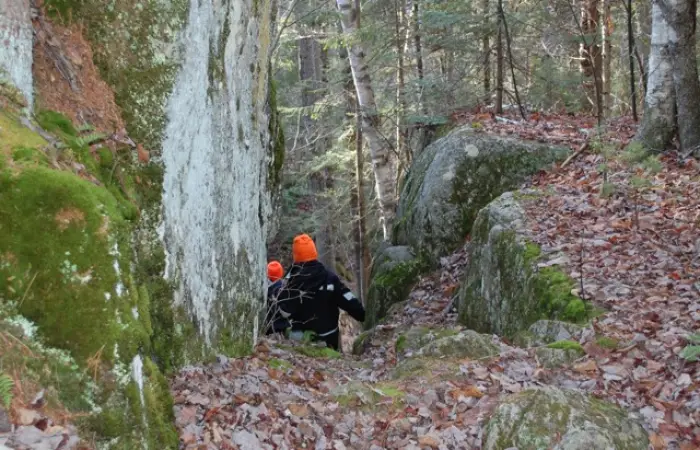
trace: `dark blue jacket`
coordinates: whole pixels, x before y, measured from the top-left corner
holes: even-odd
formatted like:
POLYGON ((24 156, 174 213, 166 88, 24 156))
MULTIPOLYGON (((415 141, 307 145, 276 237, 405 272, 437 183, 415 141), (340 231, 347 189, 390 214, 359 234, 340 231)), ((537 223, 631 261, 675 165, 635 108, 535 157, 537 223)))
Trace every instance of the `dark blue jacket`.
POLYGON ((313 331, 320 336, 326 335, 338 329, 339 309, 343 309, 358 321, 363 322, 365 318, 365 311, 361 303, 347 287, 341 281, 336 274, 329 270, 319 261, 311 261, 306 263, 294 264, 285 277, 285 284, 278 295, 278 305, 283 311, 285 316, 291 318, 292 330, 313 331))
POLYGON ((291 327, 289 320, 283 317, 280 311, 278 298, 283 284, 283 280, 278 280, 278 281, 269 286, 267 294, 267 312, 265 322, 266 330, 266 334, 270 334, 280 332, 284 332, 286 329, 291 327))

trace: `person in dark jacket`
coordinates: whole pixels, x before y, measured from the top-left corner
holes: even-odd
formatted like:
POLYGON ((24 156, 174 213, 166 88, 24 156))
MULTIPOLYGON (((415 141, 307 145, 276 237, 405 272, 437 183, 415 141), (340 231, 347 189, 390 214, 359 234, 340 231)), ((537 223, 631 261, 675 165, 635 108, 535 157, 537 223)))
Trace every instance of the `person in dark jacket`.
POLYGON ((365 311, 361 303, 349 289, 341 281, 337 275, 323 265, 318 259, 316 248, 312 239, 306 233, 295 237, 293 244, 293 254, 294 262, 285 278, 285 284, 279 295, 279 303, 284 315, 289 317, 292 327, 292 331, 314 331, 315 339, 324 341, 328 347, 338 350, 339 346, 339 309, 343 309, 356 320, 363 322, 365 318, 365 311))
POLYGON ((270 283, 267 293, 267 313, 265 321, 266 330, 266 334, 280 333, 284 333, 291 325, 288 319, 281 314, 279 306, 279 294, 283 285, 284 270, 281 264, 277 261, 271 261, 267 267, 268 279, 270 283))

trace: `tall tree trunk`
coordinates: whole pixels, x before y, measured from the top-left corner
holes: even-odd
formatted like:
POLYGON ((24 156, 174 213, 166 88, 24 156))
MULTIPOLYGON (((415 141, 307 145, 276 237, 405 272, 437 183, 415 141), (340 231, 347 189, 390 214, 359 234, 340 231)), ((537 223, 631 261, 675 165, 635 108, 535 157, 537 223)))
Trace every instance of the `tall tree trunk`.
POLYGON ((673 75, 673 62, 669 46, 672 30, 658 1, 654 1, 652 8, 652 16, 651 49, 649 59, 648 83, 646 90, 643 118, 637 133, 636 139, 649 150, 659 151, 667 149, 676 133, 676 122, 675 93, 673 75))
POLYGON ((485 103, 489 103, 491 95, 491 67, 490 60, 491 50, 490 46, 491 24, 492 22, 490 16, 490 0, 482 0, 482 14, 485 19, 486 29, 482 38, 483 66, 483 76, 484 98, 485 103))
POLYGON ((630 87, 632 115, 635 122, 638 122, 637 103, 637 88, 635 78, 634 60, 635 40, 633 30, 633 15, 632 0, 627 0, 626 7, 627 21, 629 64, 629 69, 630 87))
POLYGON ((419 89, 419 97, 420 109, 424 115, 427 115, 427 110, 424 105, 423 98, 424 64, 423 66, 422 48, 420 30, 420 19, 419 0, 413 0, 412 9, 412 19, 414 38, 414 43, 416 59, 416 70, 420 88, 419 89))
MULTIPOLYGON (((304 109, 300 120, 302 131, 301 135, 304 145, 303 151, 304 159, 308 162, 322 155, 327 148, 326 139, 322 138, 318 123, 311 113, 311 109, 324 96, 326 83, 324 83, 323 52, 321 44, 314 36, 317 31, 316 21, 312 20, 310 25, 302 26, 303 32, 301 38, 298 42, 299 48, 299 77, 302 85, 301 94, 301 105, 304 109)), ((329 213, 330 207, 327 194, 328 174, 327 169, 323 168, 312 173, 309 179, 309 187, 313 197, 314 216, 317 220, 314 236, 319 255, 319 260, 330 269, 335 269, 335 255, 333 241, 333 224, 329 213)), ((302 0, 298 5, 298 15, 303 17, 314 12, 316 7, 315 0, 302 0)))
POLYGON ((357 295, 364 304, 366 297, 369 280, 369 269, 371 260, 366 229, 366 206, 364 171, 364 163, 363 142, 360 109, 355 91, 351 69, 348 62, 348 56, 346 48, 340 48, 338 54, 339 58, 346 64, 344 92, 346 100, 346 124, 354 129, 353 135, 348 141, 355 154, 354 170, 355 174, 355 183, 351 183, 350 207, 353 217, 352 224, 354 247, 354 267, 357 295))
POLYGON ((611 0, 602 0, 602 12, 603 16, 601 30, 602 54, 602 98, 603 116, 608 117, 612 107, 611 84, 612 80, 611 75, 612 45, 611 41, 612 27, 611 0))
POLYGON ((696 154, 700 155, 700 81, 698 77, 696 53, 696 18, 697 0, 666 0, 665 4, 668 11, 663 11, 673 31, 670 35, 670 48, 673 64, 672 72, 675 92, 678 134, 679 143, 682 151, 691 151, 694 147, 696 154))
POLYGON ((503 16, 499 13, 497 16, 497 31, 496 54, 497 58, 496 75, 496 94, 495 111, 500 114, 503 113, 503 102, 504 80, 504 63, 503 40, 503 16))
POLYGON ((352 39, 348 49, 350 65, 359 103, 361 108, 362 130, 369 144, 376 189, 381 215, 384 240, 390 240, 392 226, 395 216, 395 211, 397 202, 396 189, 395 159, 378 130, 380 121, 377 109, 368 68, 364 60, 364 52, 361 45, 357 40, 357 36, 353 36, 359 29, 360 12, 353 4, 352 0, 337 0, 336 4, 341 14, 341 22, 343 33, 352 39))
POLYGON ((594 99, 594 105, 595 113, 600 123, 602 121, 604 110, 602 78, 602 54, 598 37, 598 27, 599 21, 598 0, 582 0, 581 7, 581 35, 582 41, 579 48, 580 67, 583 74, 587 78, 592 79, 592 83, 585 83, 590 96, 594 99))
POLYGON ((405 22, 405 0, 394 0, 395 14, 395 34, 397 54, 396 93, 395 144, 397 154, 400 159, 399 164, 400 169, 397 178, 401 177, 404 168, 410 166, 411 162, 411 152, 410 147, 406 144, 406 140, 404 124, 404 117, 407 110, 405 98, 404 54, 404 33, 403 26, 405 22))

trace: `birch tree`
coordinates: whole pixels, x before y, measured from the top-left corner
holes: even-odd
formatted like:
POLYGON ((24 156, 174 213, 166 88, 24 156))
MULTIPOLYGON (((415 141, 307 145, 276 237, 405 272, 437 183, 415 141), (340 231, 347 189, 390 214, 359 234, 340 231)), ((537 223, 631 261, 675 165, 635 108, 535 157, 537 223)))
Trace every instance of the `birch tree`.
POLYGON ((695 39, 696 12, 697 0, 654 0, 652 8, 652 38, 648 69, 648 77, 644 109, 644 116, 637 135, 637 140, 648 149, 654 151, 661 151, 669 147, 674 137, 678 137, 681 149, 689 153, 695 151, 697 156, 700 145, 700 85, 696 64, 695 39))
POLYGON ((385 240, 390 240, 397 201, 396 188, 396 176, 395 163, 396 159, 379 130, 380 119, 378 113, 368 68, 365 61, 365 54, 357 36, 359 29, 360 11, 358 6, 354 4, 352 0, 337 0, 336 4, 340 14, 343 33, 347 37, 348 54, 353 80, 361 111, 362 127, 363 134, 369 146, 373 171, 375 179, 375 187, 379 204, 382 224, 383 236, 385 240))

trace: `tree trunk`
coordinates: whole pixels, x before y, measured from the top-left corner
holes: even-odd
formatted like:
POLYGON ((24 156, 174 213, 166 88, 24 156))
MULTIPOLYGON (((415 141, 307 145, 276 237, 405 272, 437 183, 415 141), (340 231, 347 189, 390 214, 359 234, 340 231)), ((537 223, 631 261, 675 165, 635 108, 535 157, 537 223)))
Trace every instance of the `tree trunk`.
POLYGON ((678 137, 681 150, 685 152, 694 149, 700 156, 700 81, 698 77, 695 38, 697 0, 665 0, 668 10, 664 12, 673 31, 670 35, 670 48, 673 65, 672 69, 676 103, 678 137))
MULTIPOLYGON (((313 19, 310 25, 302 27, 302 36, 299 41, 299 76, 301 83, 301 106, 305 109, 301 117, 302 139, 304 144, 302 154, 305 161, 309 163, 315 158, 323 155, 327 148, 326 139, 322 138, 318 122, 311 114, 311 108, 324 97, 326 86, 324 82, 323 51, 320 43, 314 36, 316 29, 316 23, 313 19)), ((309 187, 313 197, 314 215, 317 221, 314 236, 319 256, 319 260, 330 269, 335 270, 335 255, 333 241, 333 227, 328 196, 327 197, 329 173, 323 168, 312 173, 309 178, 309 187)), ((298 15, 303 17, 316 9, 315 0, 303 0, 298 5, 298 15)))
POLYGON ((583 42, 580 44, 579 51, 580 65, 581 71, 585 77, 592 78, 593 82, 583 84, 589 92, 589 97, 594 98, 594 106, 596 115, 601 123, 604 111, 602 76, 602 55, 597 33, 599 21, 598 0, 582 0, 581 9, 581 37, 583 42))
POLYGON ((423 90, 424 70, 422 52, 422 48, 420 30, 420 21, 419 0, 413 0, 412 10, 415 53, 416 57, 416 69, 419 82, 419 97, 420 109, 424 115, 427 115, 427 110, 424 105, 423 98, 423 90))
MULTIPOLYGON (((388 241, 391 237, 391 230, 394 219, 397 201, 396 192, 396 186, 395 159, 378 130, 380 120, 377 109, 368 68, 364 60, 364 52, 361 45, 355 39, 348 49, 350 65, 357 95, 361 110, 362 128, 363 134, 367 139, 369 145, 375 179, 375 186, 380 208, 384 240, 388 241)), ((341 14, 341 22, 343 33, 350 37, 359 30, 360 11, 354 7, 352 0, 337 0, 336 4, 341 14)))
POLYGON ((637 88, 635 78, 634 60, 635 40, 633 30, 633 15, 632 0, 627 0, 626 6, 627 18, 628 46, 630 88, 631 100, 630 100, 633 118, 636 123, 638 120, 637 105, 637 88))
POLYGON ((602 5, 603 21, 601 29, 602 53, 602 97, 603 117, 609 117, 612 107, 611 84, 612 81, 611 74, 612 46, 611 41, 612 27, 611 0, 602 0, 602 5))
POLYGON ((653 69, 648 72, 648 80, 645 97, 644 115, 637 134, 636 139, 649 150, 656 151, 661 151, 669 147, 676 132, 675 114, 676 116, 674 83, 673 74, 673 63, 669 46, 672 30, 658 1, 654 1, 652 8, 652 19, 651 48, 648 67, 653 69))
POLYGON ((485 103, 489 103, 491 95, 491 77, 490 56, 491 52, 490 45, 490 35, 492 31, 490 25, 492 22, 489 15, 490 13, 490 0, 482 0, 482 14, 486 24, 486 28, 482 40, 483 64, 483 76, 484 98, 485 103))
MULTIPOLYGON (((408 145, 406 145, 406 139, 404 125, 404 116, 407 110, 405 98, 404 56, 404 39, 403 26, 405 22, 405 0, 394 0, 395 12, 395 34, 397 54, 396 92, 395 147, 400 159, 399 166, 404 168, 410 166, 411 162, 411 151, 408 145)), ((400 170, 396 178, 401 176, 400 170)))
POLYGON ((497 31, 496 54, 497 58, 496 77, 496 94, 495 111, 499 114, 503 113, 503 102, 504 80, 504 63, 503 40, 503 19, 500 13, 497 16, 497 31))

